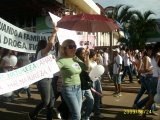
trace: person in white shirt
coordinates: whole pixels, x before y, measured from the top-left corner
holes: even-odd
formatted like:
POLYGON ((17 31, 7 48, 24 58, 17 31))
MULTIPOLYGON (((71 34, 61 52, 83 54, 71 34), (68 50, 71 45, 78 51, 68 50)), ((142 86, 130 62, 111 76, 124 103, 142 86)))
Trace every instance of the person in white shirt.
POLYGON ((120 94, 121 90, 121 76, 122 62, 122 58, 119 54, 120 51, 117 47, 114 51, 113 49, 114 53, 114 57, 113 61, 114 59, 113 66, 113 79, 115 87, 115 91, 114 95, 115 95, 118 96, 116 95, 121 96, 121 92, 120 94))
POLYGON ((111 80, 111 77, 109 71, 109 58, 108 49, 106 48, 104 49, 103 58, 103 64, 105 69, 105 73, 103 74, 107 75, 108 79, 111 80))
POLYGON ((124 79, 124 78, 126 75, 127 73, 129 75, 129 79, 130 83, 133 83, 132 73, 130 65, 131 65, 130 61, 131 63, 130 56, 130 50, 128 49, 126 49, 126 54, 125 54, 123 59, 124 61, 124 69, 122 77, 121 81, 122 80, 123 83, 124 79))

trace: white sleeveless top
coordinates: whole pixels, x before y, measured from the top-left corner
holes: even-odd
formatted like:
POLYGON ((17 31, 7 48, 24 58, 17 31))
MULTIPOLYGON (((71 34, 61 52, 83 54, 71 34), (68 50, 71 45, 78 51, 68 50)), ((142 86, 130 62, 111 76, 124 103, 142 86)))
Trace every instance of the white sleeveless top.
MULTIPOLYGON (((153 67, 151 62, 151 58, 147 56, 148 66, 149 64, 148 68, 152 68, 153 67)), ((148 74, 153 74, 153 70, 150 71, 145 73, 141 73, 142 76, 144 76, 148 74)), ((144 63, 142 63, 141 69, 144 70, 144 63)))
POLYGON ((158 66, 156 61, 154 57, 151 59, 151 63, 153 66, 153 77, 158 77, 158 66))
MULTIPOLYGON (((39 51, 37 55, 37 60, 38 60, 44 57, 45 56, 42 56, 41 52, 43 51, 39 51)), ((49 75, 51 76, 45 77, 48 78, 53 78, 53 75, 49 75)), ((49 55, 49 54, 48 53, 48 55, 49 55)))

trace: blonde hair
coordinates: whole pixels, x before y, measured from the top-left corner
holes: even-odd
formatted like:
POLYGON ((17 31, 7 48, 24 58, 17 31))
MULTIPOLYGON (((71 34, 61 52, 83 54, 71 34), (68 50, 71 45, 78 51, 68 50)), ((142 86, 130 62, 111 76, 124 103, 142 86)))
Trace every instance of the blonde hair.
POLYGON ((66 57, 67 55, 66 49, 68 45, 75 43, 74 44, 76 43, 72 40, 70 39, 68 39, 64 41, 63 42, 60 47, 60 56, 62 57, 66 57))

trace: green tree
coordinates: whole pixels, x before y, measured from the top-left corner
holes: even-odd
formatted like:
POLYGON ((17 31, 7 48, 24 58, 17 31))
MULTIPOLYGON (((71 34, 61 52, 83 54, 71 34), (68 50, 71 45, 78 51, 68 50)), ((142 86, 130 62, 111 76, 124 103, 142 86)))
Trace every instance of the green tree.
POLYGON ((129 33, 129 42, 130 40, 129 44, 130 48, 132 46, 134 48, 142 48, 144 47, 147 40, 148 36, 147 37, 148 32, 152 31, 156 31, 156 23, 155 19, 152 18, 151 15, 155 14, 151 11, 149 10, 143 13, 145 14, 143 14, 139 11, 134 11, 134 16, 131 17, 129 21, 128 31, 129 33))
POLYGON ((120 36, 120 32, 119 31, 121 30, 122 31, 124 32, 124 38, 122 38, 120 37, 119 42, 123 43, 127 45, 129 44, 128 41, 129 43, 128 38, 128 26, 130 18, 134 15, 134 11, 129 10, 133 7, 126 5, 119 4, 121 5, 117 5, 111 9, 110 10, 110 6, 105 8, 106 15, 110 18, 114 19, 120 26, 120 30, 119 30, 118 31, 119 36, 120 36))

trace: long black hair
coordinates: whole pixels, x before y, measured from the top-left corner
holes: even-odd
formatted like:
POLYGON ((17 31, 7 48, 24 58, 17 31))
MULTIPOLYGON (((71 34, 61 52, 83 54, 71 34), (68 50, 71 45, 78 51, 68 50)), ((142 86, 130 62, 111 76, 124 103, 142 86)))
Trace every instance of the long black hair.
POLYGON ((75 54, 76 54, 77 57, 84 62, 84 58, 81 56, 82 52, 84 49, 85 48, 81 47, 77 49, 75 54))
POLYGON ((37 56, 39 51, 43 49, 47 46, 47 41, 45 40, 40 40, 37 45, 36 53, 35 56, 34 60, 37 60, 37 56))

